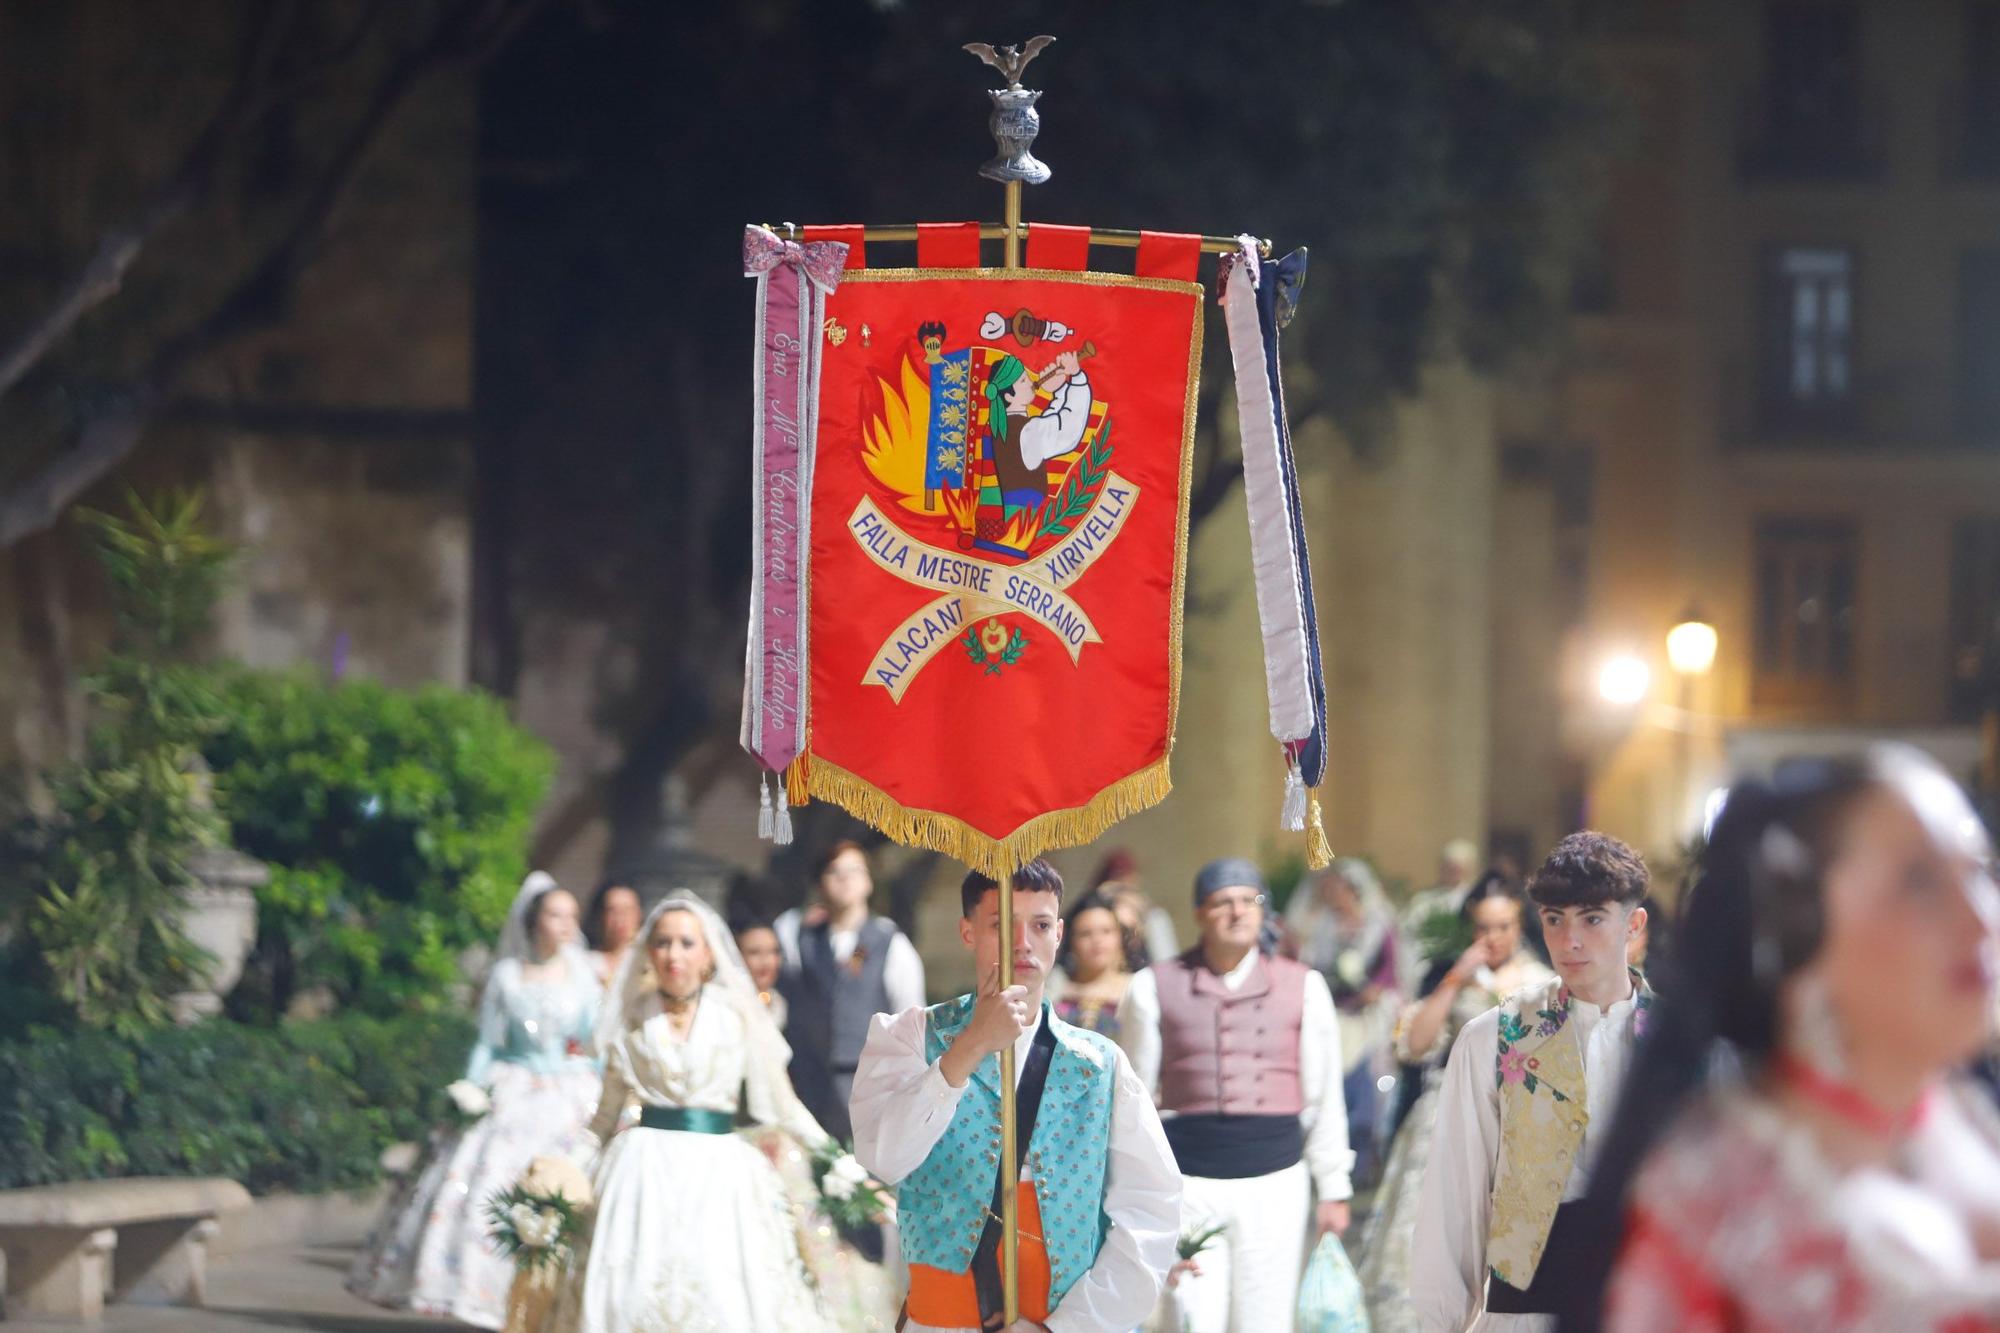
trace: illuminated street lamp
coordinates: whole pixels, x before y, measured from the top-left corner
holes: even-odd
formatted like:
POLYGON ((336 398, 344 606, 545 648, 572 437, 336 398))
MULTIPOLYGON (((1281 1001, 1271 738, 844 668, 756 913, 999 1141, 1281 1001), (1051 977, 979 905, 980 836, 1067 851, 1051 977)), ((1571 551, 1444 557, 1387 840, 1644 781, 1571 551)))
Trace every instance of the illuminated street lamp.
POLYGON ((1716 628, 1705 619, 1691 606, 1667 635, 1666 644, 1670 666, 1686 683, 1693 677, 1707 674, 1712 667, 1716 654, 1718 639, 1716 628))
POLYGON ((1643 660, 1633 655, 1621 655, 1607 660, 1600 669, 1597 683, 1600 697, 1612 705, 1626 707, 1638 704, 1645 698, 1651 684, 1651 670, 1643 660))
POLYGON ((1705 675, 1712 669, 1718 645, 1717 629, 1691 604, 1667 634, 1666 645, 1669 662, 1679 681, 1678 697, 1679 717, 1675 729, 1676 801, 1675 824, 1680 824, 1690 790, 1692 729, 1694 724, 1693 692, 1696 678, 1705 675))

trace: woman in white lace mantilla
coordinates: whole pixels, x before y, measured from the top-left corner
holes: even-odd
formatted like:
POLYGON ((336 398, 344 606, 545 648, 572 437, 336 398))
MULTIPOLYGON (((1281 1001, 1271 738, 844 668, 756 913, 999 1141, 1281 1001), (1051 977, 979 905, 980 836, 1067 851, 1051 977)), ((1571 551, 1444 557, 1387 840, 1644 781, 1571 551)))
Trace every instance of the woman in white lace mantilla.
POLYGON ((579 1149, 600 1081, 592 1040, 603 991, 578 936, 578 903, 545 872, 529 874, 513 905, 480 1000, 479 1035, 464 1078, 451 1091, 472 1123, 434 1135, 425 1166, 385 1213, 382 1224, 350 1271, 349 1289, 377 1304, 459 1319, 478 1328, 499 1329, 503 1322, 514 1265, 490 1243, 486 1212, 491 1196, 510 1188, 537 1155, 562 1155, 579 1149))
POLYGON ((731 938, 712 908, 678 890, 654 907, 611 984, 596 1037, 605 1062, 603 1093, 590 1130, 602 1144, 594 1175, 595 1209, 564 1302, 562 1326, 579 1333, 748 1333, 752 1330, 821 1330, 829 1324, 802 1265, 796 1235, 798 1215, 769 1159, 734 1129, 739 1116, 783 1130, 810 1150, 827 1144, 827 1135, 798 1100, 785 1073, 789 1050, 758 997, 731 938))

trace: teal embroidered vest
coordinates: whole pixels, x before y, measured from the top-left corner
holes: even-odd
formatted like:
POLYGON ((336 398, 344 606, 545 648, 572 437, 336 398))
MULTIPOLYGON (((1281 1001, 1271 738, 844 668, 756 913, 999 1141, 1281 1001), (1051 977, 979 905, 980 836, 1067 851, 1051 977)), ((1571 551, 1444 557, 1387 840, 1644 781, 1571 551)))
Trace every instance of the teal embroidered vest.
MULTIPOLYGON (((1051 1310, 1093 1264, 1109 1227, 1103 1209, 1117 1060, 1111 1040, 1061 1021, 1044 1004, 1043 1015, 1056 1040, 1026 1164, 1035 1189, 1051 1271, 1051 1310)), ((1000 1168, 999 1057, 991 1054, 976 1067, 944 1133, 923 1163, 898 1186, 898 1223, 904 1260, 952 1272, 967 1272, 978 1243, 1000 1168)), ((926 1054, 934 1063, 971 1018, 973 996, 963 996, 927 1010, 926 1054)))

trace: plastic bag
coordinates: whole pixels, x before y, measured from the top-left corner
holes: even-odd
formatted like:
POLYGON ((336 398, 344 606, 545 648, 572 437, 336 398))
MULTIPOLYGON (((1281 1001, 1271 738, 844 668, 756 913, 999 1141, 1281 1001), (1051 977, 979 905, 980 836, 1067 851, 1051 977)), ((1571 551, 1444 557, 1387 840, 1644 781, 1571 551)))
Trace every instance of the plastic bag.
POLYGON ((1362 1286, 1338 1236, 1328 1233, 1322 1235, 1309 1260, 1302 1278, 1295 1312, 1297 1333, 1368 1333, 1369 1325, 1362 1286))

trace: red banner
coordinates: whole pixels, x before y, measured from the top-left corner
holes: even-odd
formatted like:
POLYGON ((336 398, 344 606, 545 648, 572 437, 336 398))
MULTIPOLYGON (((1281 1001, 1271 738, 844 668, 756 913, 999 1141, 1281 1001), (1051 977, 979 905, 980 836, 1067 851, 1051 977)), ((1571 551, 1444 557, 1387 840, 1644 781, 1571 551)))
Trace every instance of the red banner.
POLYGON ((997 875, 1050 847, 1076 845, 1165 796, 1178 696, 1189 471, 1201 335, 1201 288, 1192 282, 1091 273, 900 269, 850 271, 826 303, 811 523, 809 748, 791 776, 793 792, 834 800, 904 843, 931 847, 997 875))

